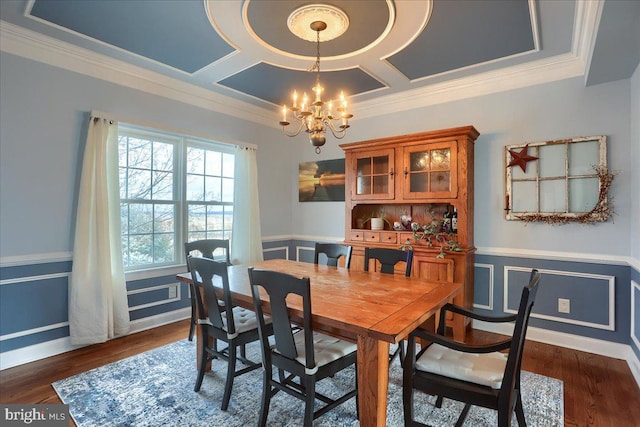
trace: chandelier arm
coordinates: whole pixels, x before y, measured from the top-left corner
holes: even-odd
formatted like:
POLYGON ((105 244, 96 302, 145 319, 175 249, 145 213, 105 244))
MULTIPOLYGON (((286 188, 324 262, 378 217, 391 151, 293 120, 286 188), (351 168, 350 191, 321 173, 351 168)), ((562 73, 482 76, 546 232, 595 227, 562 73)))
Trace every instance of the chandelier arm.
POLYGON ((326 126, 331 132, 333 136, 337 139, 342 139, 345 137, 346 133, 346 128, 343 128, 339 130, 334 127, 334 125, 330 119, 326 119, 323 121, 326 126))
POLYGON ((294 137, 300 134, 305 127, 305 121, 300 121, 298 129, 294 132, 290 132, 286 131, 285 126, 282 126, 282 130, 285 135, 289 137, 294 137))

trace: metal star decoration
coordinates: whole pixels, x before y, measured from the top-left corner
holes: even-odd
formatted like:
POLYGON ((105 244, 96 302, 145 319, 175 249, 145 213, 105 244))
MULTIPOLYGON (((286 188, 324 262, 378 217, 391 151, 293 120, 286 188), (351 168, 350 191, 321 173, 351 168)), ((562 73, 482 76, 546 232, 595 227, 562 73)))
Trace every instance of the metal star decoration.
POLYGON ((532 156, 528 155, 528 145, 524 145, 526 146, 519 151, 512 150, 508 150, 512 157, 512 159, 507 167, 515 166, 516 165, 520 166, 523 172, 526 173, 526 163, 530 161, 536 160, 539 158, 532 156))

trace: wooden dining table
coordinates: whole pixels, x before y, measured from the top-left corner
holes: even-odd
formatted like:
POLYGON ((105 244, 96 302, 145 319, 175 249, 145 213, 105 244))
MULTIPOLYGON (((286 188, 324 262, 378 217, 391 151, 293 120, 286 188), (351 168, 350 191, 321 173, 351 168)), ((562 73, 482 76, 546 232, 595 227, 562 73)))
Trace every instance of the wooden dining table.
MULTIPOLYGON (((284 272, 299 277, 309 277, 311 285, 312 319, 314 329, 336 336, 357 342, 357 364, 360 426, 386 426, 389 356, 390 344, 398 343, 412 331, 429 319, 440 308, 462 290, 462 283, 428 281, 418 278, 372 272, 357 271, 309 263, 278 259, 259 262, 249 265, 232 265, 228 270, 233 303, 248 309, 254 310, 248 275, 248 267, 284 272)), ((293 298, 288 303, 293 322, 303 317, 300 300, 293 298)), ((179 281, 191 283, 190 273, 183 273, 176 276, 179 281)), ((263 294, 264 310, 269 312, 266 294, 263 294)))

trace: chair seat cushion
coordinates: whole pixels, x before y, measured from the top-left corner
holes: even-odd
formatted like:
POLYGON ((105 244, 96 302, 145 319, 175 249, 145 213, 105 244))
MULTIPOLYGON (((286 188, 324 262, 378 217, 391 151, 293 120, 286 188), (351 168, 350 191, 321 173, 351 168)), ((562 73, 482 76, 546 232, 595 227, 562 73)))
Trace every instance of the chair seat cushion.
MULTIPOLYGON (((257 329, 258 326, 256 313, 254 312, 237 306, 233 308, 233 316, 236 335, 250 330, 257 329)), ((227 313, 226 311, 221 314, 224 327, 224 330, 228 332, 227 325, 227 313)), ((266 325, 272 322, 271 317, 265 315, 264 317, 266 325)))
POLYGON ((482 354, 462 352, 433 343, 428 348, 416 362, 416 370, 422 371, 487 386, 493 389, 498 389, 502 386, 502 381, 508 355, 500 352, 495 352, 482 354))
MULTIPOLYGON (((317 332, 313 332, 314 350, 314 357, 316 365, 314 371, 318 368, 339 359, 356 351, 357 345, 348 341, 343 340, 317 332)), ((303 365, 306 365, 306 357, 304 337, 304 331, 300 330, 294 334, 294 341, 298 355, 296 360, 303 365)), ((314 372, 308 372, 308 374, 313 374, 314 372)))

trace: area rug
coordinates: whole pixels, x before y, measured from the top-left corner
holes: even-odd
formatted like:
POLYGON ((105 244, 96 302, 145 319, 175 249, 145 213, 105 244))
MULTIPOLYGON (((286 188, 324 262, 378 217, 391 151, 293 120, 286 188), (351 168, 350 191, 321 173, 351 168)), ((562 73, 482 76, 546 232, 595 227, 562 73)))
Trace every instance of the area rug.
MULTIPOLYGON (((197 373, 195 367, 196 343, 184 340, 55 382, 52 386, 65 404, 69 404, 71 416, 79 427, 166 426, 251 426, 257 424, 262 388, 262 370, 257 370, 236 378, 228 411, 220 411, 226 372, 226 362, 214 361, 212 372, 206 375, 199 394, 193 391, 197 373)), ((564 425, 563 406, 563 384, 560 380, 522 371, 522 393, 526 420, 529 427, 559 427, 564 425)), ((417 419, 433 427, 454 426, 463 404, 446 399, 441 409, 433 407, 434 398, 419 394, 415 403, 417 419)), ((268 426, 286 427, 302 425, 304 405, 298 400, 284 393, 278 393, 271 401, 268 419, 268 426)), ((386 426, 403 426, 402 391, 402 370, 397 360, 391 365, 386 426)), ((354 398, 317 419, 313 426, 358 426, 354 398)), ((317 386, 319 391, 330 396, 339 396, 354 385, 354 369, 346 369, 334 377, 323 380, 317 386)), ((472 407, 464 426, 483 427, 496 427, 496 412, 482 408, 472 407)), ((253 360, 260 361, 260 347, 255 343, 247 346, 247 356, 253 360)), ((514 416, 513 426, 518 426, 514 416)))

